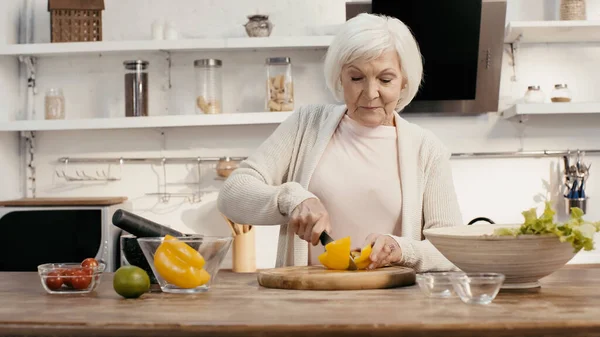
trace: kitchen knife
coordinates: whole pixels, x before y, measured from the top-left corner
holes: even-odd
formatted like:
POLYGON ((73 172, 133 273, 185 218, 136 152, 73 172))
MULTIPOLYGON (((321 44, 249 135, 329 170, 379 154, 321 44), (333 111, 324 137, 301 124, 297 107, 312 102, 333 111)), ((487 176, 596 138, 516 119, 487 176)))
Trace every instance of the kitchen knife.
MULTIPOLYGON (((328 234, 326 231, 323 231, 320 236, 319 239, 321 243, 324 247, 329 243, 333 242, 334 240, 328 234)), ((357 267, 352 257, 353 256, 349 256, 349 263, 348 270, 357 270, 357 267)))
POLYGON ((177 237, 185 236, 183 233, 165 226, 161 225, 137 215, 121 209, 118 209, 113 215, 112 219, 113 225, 114 225, 137 237, 161 237, 168 234, 177 237))

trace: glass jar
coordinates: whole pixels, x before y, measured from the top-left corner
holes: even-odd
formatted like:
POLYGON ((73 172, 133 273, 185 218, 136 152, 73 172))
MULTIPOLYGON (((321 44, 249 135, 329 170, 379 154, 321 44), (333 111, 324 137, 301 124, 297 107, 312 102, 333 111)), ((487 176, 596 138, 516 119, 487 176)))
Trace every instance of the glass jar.
POLYGON ((124 83, 125 87, 125 117, 131 117, 148 116, 148 72, 147 72, 149 61, 137 60, 124 61, 125 73, 125 79, 124 83))
POLYGON ((528 88, 524 96, 524 99, 525 103, 544 103, 545 99, 545 96, 543 92, 538 85, 533 85, 535 86, 528 86, 528 88))
POLYGON ((266 102, 266 110, 271 112, 276 111, 290 111, 294 110, 294 96, 293 87, 292 68, 291 61, 289 57, 266 58, 267 87, 266 102))
POLYGON ((47 90, 45 97, 45 119, 51 120, 52 119, 65 119, 65 100, 63 94, 62 89, 56 88, 51 88, 47 90))
POLYGON ((194 61, 196 84, 196 110, 198 113, 211 114, 218 114, 222 113, 222 61, 217 59, 201 59, 194 61))
POLYGON ((573 99, 572 98, 571 92, 567 85, 568 84, 556 84, 551 94, 551 101, 554 102, 569 102, 573 99))

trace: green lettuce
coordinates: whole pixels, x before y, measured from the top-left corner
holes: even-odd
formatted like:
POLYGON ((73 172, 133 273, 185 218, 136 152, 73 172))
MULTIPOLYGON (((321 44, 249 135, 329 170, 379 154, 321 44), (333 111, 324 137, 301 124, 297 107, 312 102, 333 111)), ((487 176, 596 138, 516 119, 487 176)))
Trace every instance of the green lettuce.
POLYGON ((544 212, 538 218, 536 207, 522 212, 525 221, 517 228, 499 228, 494 230, 494 235, 503 236, 533 235, 552 234, 556 235, 561 242, 568 242, 573 246, 575 254, 582 249, 589 251, 594 249, 594 243, 593 239, 594 233, 600 231, 600 222, 593 223, 583 219, 584 212, 579 208, 572 208, 570 218, 566 223, 557 223, 554 219, 556 213, 552 208, 550 202, 546 202, 544 212))

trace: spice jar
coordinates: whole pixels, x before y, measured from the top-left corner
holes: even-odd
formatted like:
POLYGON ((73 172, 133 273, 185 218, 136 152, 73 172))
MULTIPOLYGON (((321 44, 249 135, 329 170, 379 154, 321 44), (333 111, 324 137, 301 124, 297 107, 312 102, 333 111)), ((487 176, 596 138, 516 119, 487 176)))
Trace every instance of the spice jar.
POLYGON ((148 75, 147 71, 149 63, 147 61, 139 60, 130 60, 124 62, 125 72, 125 116, 129 117, 148 116, 148 75))
POLYGON ((47 90, 45 97, 45 119, 65 119, 65 102, 63 94, 62 89, 52 88, 47 90))
POLYGON ((201 59, 194 61, 196 84, 196 108, 199 113, 210 114, 218 114, 222 112, 222 61, 217 59, 201 59))
POLYGON ((524 96, 524 101, 527 103, 544 103, 545 99, 545 96, 538 85, 533 85, 535 86, 528 86, 528 88, 524 96))
POLYGON ((291 61, 289 57, 266 58, 267 85, 266 106, 266 111, 292 111, 294 108, 294 98, 293 87, 292 68, 291 61))
POLYGON ((551 101, 554 102, 570 102, 572 98, 571 93, 571 92, 567 86, 567 84, 556 84, 551 94, 551 101))

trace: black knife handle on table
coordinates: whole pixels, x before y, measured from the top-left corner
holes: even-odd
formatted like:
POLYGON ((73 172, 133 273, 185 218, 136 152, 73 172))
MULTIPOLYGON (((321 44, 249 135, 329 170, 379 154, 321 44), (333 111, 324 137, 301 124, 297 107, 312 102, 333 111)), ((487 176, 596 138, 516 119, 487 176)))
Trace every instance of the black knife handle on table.
POLYGON ((178 231, 165 226, 161 225, 137 215, 121 209, 119 209, 113 214, 112 221, 114 225, 137 237, 161 237, 167 235, 176 236, 176 237, 185 235, 178 231))

